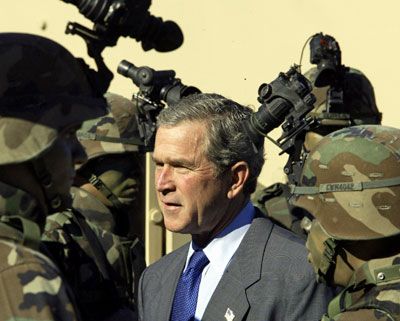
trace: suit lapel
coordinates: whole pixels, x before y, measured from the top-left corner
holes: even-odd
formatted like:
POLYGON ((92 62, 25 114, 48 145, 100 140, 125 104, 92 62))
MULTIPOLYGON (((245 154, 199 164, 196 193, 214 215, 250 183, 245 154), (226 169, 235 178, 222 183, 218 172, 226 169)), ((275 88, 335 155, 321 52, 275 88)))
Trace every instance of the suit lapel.
POLYGON ((232 260, 221 279, 206 309, 202 319, 204 321, 230 320, 237 321, 243 320, 250 307, 247 299, 246 290, 260 280, 263 257, 266 245, 270 236, 273 225, 270 221, 264 218, 256 217, 253 221, 248 231, 242 241, 232 260))
POLYGON ((185 265, 187 256, 189 243, 178 250, 181 252, 177 254, 177 258, 163 270, 161 271, 160 280, 162 280, 160 286, 157 290, 157 293, 153 293, 155 294, 154 301, 158 305, 154 307, 154 310, 157 311, 158 315, 156 315, 155 320, 160 320, 169 321, 176 287, 180 276, 185 265))

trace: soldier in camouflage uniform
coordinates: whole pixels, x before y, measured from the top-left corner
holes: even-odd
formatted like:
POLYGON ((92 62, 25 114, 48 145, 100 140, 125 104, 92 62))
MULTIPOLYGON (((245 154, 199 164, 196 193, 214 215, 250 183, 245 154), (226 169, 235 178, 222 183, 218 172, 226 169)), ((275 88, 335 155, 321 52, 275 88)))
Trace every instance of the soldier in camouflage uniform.
POLYGON ((141 244, 137 238, 133 240, 113 234, 86 220, 82 214, 74 209, 70 209, 47 217, 45 232, 42 239, 55 258, 74 292, 84 320, 126 320, 133 321, 137 319, 136 304, 136 291, 138 280, 145 266, 141 244))
POLYGON ((89 81, 87 76, 90 71, 80 60, 74 58, 67 50, 51 40, 39 36, 14 33, 2 33, 0 37, 0 73, 2 77, 0 81, 0 127, 1 131, 0 176, 0 320, 61 320, 70 321, 79 319, 79 313, 76 307, 74 296, 62 277, 58 268, 47 255, 47 250, 41 246, 40 237, 47 215, 70 206, 71 200, 69 192, 74 174, 74 163, 85 161, 86 156, 84 150, 77 140, 76 131, 84 120, 100 116, 105 113, 106 102, 89 81))
MULTIPOLYGON (((314 86, 316 77, 318 71, 316 67, 306 72, 305 76, 310 80, 313 85, 313 93, 317 99, 315 107, 309 114, 320 124, 311 131, 306 133, 304 145, 304 154, 321 140, 323 136, 338 129, 354 125, 365 124, 381 124, 381 114, 378 110, 376 105, 373 87, 367 77, 359 70, 352 68, 346 68, 343 77, 343 104, 335 106, 334 108, 329 109, 327 101, 329 86, 319 88, 314 86)), ((276 183, 270 186, 266 187, 259 184, 256 191, 252 196, 252 202, 268 216, 279 224, 291 230, 305 239, 306 235, 301 225, 302 217, 310 217, 308 213, 303 209, 295 207, 288 203, 290 195, 288 184, 284 183, 276 183)))
POLYGON ((144 221, 144 193, 138 193, 144 189, 144 154, 138 152, 138 144, 141 143, 136 119, 137 107, 133 102, 117 94, 107 93, 106 97, 110 110, 109 114, 98 119, 85 122, 82 128, 78 133, 78 138, 84 147, 88 155, 88 161, 78 168, 75 185, 80 189, 73 189, 74 199, 74 208, 79 209, 86 218, 105 229, 117 235, 126 236, 133 234, 143 237, 144 221))
POLYGON ((309 257, 319 281, 346 287, 329 305, 328 312, 323 318, 324 321, 332 320, 339 321, 400 320, 400 216, 398 212, 400 205, 400 129, 375 125, 364 125, 346 128, 327 135, 309 154, 305 162, 301 177, 301 185, 292 187, 294 205, 302 207, 311 213, 315 219, 307 224, 310 228, 307 243, 309 257))
MULTIPOLYGON (((93 320, 116 319, 116 311, 121 314, 117 319, 136 320, 136 289, 140 275, 145 266, 143 245, 135 235, 123 236, 113 233, 123 230, 117 224, 122 224, 125 229, 128 222, 122 222, 117 215, 116 219, 102 200, 109 201, 88 181, 79 174, 76 180, 82 184, 84 188, 72 187, 73 203, 73 209, 52 215, 47 220, 46 229, 43 239, 59 256, 57 260, 62 265, 62 269, 68 276, 68 280, 75 292, 80 305, 85 309, 83 315, 86 320, 93 320)), ((131 198, 122 199, 130 205, 139 199, 138 190, 138 181, 130 177, 126 178, 120 177, 125 173, 139 177, 136 165, 134 152, 138 150, 135 139, 137 135, 134 116, 136 112, 135 105, 128 100, 118 95, 107 93, 108 112, 105 116, 85 122, 78 134, 79 139, 84 143, 90 159, 102 156, 109 156, 114 163, 107 164, 115 167, 115 181, 122 187, 117 195, 123 195, 131 198), (113 154, 121 155, 126 159, 119 163, 113 154), (119 169, 118 165, 122 163, 127 165, 119 169)), ((130 212, 124 214, 137 215, 141 212, 130 212)), ((119 199, 110 199, 119 203, 119 199)), ((81 171, 85 170, 79 165, 81 171)), ((103 161, 99 164, 104 166, 103 161)))
MULTIPOLYGON (((73 207, 82 213, 86 219, 92 223, 113 234, 115 239, 119 240, 118 244, 114 243, 121 250, 107 256, 110 262, 117 270, 128 286, 131 302, 136 300, 137 287, 140 276, 146 265, 144 257, 144 247, 142 241, 144 237, 144 218, 145 155, 139 151, 138 146, 143 143, 140 139, 137 119, 138 109, 136 104, 123 96, 112 93, 105 94, 109 108, 109 113, 102 117, 85 122, 77 134, 79 140, 84 147, 88 157, 88 161, 78 167, 75 183, 72 189, 73 199, 73 207)), ((109 248, 105 249, 110 253, 109 248)))

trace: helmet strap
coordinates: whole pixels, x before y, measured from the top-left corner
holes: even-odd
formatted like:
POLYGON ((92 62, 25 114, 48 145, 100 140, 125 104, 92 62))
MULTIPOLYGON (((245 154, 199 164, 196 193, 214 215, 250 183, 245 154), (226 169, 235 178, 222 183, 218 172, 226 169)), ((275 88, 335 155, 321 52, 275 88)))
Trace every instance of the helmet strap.
POLYGON ((89 178, 89 182, 106 197, 117 210, 122 208, 123 204, 119 201, 118 197, 109 189, 99 177, 94 174, 91 174, 91 177, 89 178))
POLYGON ((317 276, 318 282, 324 283, 328 285, 332 283, 333 275, 335 268, 336 264, 337 250, 337 242, 334 238, 329 238, 323 242, 324 247, 324 251, 322 255, 321 261, 321 265, 318 269, 317 276))
POLYGON ((39 158, 33 161, 32 162, 34 171, 37 178, 44 194, 48 209, 53 213, 63 210, 63 205, 62 199, 58 192, 56 191, 56 187, 54 186, 53 181, 51 175, 47 169, 45 164, 43 160, 39 158))

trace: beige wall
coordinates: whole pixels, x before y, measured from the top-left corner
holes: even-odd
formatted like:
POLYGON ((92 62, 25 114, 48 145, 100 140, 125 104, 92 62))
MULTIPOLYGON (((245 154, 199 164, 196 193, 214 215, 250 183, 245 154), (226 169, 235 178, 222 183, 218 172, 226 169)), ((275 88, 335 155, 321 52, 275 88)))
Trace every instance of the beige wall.
MULTIPOLYGON (((181 48, 171 53, 142 52, 140 45, 133 39, 120 39, 118 45, 105 51, 106 63, 115 71, 120 60, 126 59, 139 66, 147 65, 157 69, 174 69, 185 84, 195 85, 205 92, 218 92, 242 103, 257 106, 256 97, 259 84, 275 79, 279 71, 286 71, 291 64, 298 63, 302 46, 309 36, 320 31, 333 35, 339 41, 343 54, 343 63, 361 70, 369 77, 375 88, 378 105, 383 113, 383 124, 400 127, 398 115, 398 101, 400 68, 397 61, 400 56, 400 2, 396 0, 377 1, 373 0, 338 0, 334 1, 314 0, 249 0, 245 1, 231 0, 154 0, 151 9, 153 14, 176 21, 184 31, 185 41, 181 48)), ((38 33, 56 40, 78 55, 87 57, 86 48, 82 40, 76 36, 63 35, 67 21, 78 21, 90 27, 90 22, 80 16, 76 8, 59 0, 14 0, 3 2, 0 14, 0 30, 38 33)), ((284 179, 281 169, 286 157, 277 157, 277 149, 267 142, 267 163, 261 179, 265 184, 284 179)), ((116 75, 110 90, 129 97, 136 89, 127 78, 116 75)), ((303 61, 304 70, 308 69, 308 46, 303 61)))

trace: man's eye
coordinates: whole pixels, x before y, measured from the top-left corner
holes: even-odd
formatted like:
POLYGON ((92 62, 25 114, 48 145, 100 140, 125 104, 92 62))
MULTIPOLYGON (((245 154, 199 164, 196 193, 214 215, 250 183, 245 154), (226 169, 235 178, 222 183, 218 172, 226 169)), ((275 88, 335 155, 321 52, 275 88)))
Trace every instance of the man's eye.
POLYGON ((179 173, 180 174, 186 174, 190 172, 192 170, 188 167, 182 166, 177 166, 179 167, 175 167, 175 172, 179 173))
POLYGON ((155 162, 155 167, 158 168, 162 168, 164 164, 162 163, 155 162))

